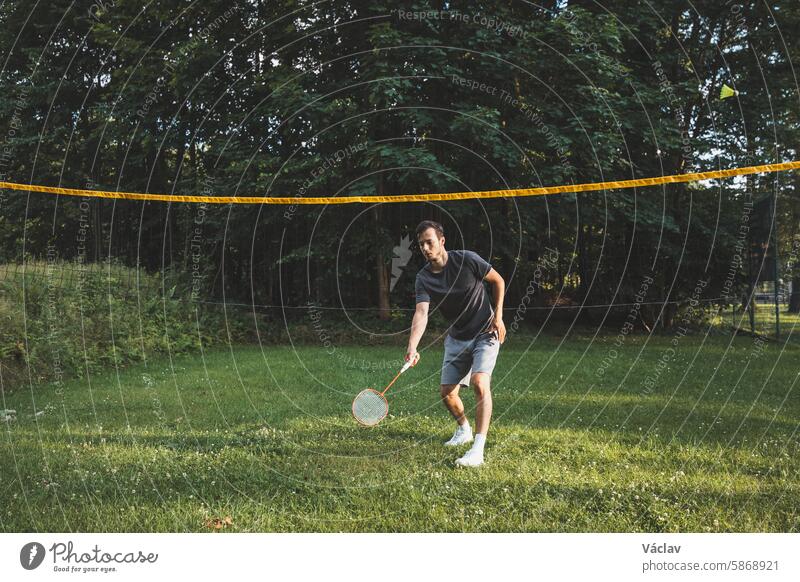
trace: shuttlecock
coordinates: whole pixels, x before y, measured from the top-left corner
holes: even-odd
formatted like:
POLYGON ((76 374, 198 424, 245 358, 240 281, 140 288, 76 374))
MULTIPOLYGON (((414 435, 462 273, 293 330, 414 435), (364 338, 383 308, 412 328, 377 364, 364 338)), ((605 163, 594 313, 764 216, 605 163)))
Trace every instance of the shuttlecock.
POLYGON ((726 84, 723 84, 720 93, 720 99, 723 100, 727 98, 735 96, 739 96, 739 91, 733 89, 726 84))

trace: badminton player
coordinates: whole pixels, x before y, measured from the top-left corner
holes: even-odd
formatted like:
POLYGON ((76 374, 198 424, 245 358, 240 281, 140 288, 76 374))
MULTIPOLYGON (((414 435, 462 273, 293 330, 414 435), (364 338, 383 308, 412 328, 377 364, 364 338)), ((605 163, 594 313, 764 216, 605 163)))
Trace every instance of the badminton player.
POLYGON ((506 330, 502 317, 505 282, 496 270, 475 252, 467 250, 446 250, 442 225, 433 221, 422 221, 416 229, 418 244, 428 263, 418 273, 416 279, 416 307, 405 359, 415 365, 420 358, 417 348, 426 328, 430 303, 440 310, 450 325, 444 344, 445 349, 441 375, 441 399, 458 424, 451 439, 446 442, 445 446, 456 446, 473 442, 472 447, 455 462, 461 466, 475 467, 484 463, 484 447, 492 413, 491 376, 501 344, 505 341, 506 330), (474 439, 459 392, 461 385, 472 385, 476 398, 476 422, 474 439), (488 283, 492 290, 490 295, 484 282, 488 283))

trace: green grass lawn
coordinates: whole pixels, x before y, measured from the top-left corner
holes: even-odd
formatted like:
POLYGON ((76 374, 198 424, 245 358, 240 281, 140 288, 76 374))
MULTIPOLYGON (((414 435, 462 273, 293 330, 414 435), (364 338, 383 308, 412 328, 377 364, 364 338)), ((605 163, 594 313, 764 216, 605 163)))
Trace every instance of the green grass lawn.
MULTIPOLYGON (((495 416, 486 451, 487 465, 478 469, 458 469, 452 462, 461 453, 441 446, 455 428, 437 399, 441 343, 424 352, 421 363, 403 376, 389 393, 390 417, 373 430, 357 426, 348 413, 354 394, 364 387, 386 385, 400 364, 402 347, 340 347, 331 355, 319 347, 241 347, 159 361, 62 385, 6 388, 0 408, 17 410, 16 420, 0 423, 0 522, 2 531, 210 531, 215 521, 227 531, 800 531, 800 444, 798 436, 800 351, 796 344, 758 346, 748 337, 683 337, 627 337, 620 347, 610 338, 573 337, 566 342, 554 337, 514 338, 504 344, 493 379, 495 416)), ((469 392, 463 399, 470 410, 475 400, 469 392)))

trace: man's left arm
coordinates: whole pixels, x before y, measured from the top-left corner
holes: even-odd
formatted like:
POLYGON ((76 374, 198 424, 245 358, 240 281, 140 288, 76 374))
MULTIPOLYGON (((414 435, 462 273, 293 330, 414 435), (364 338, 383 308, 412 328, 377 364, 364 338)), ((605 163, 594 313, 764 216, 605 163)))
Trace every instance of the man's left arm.
POLYGON ((493 290, 494 306, 495 315, 489 331, 496 331, 501 345, 504 341, 506 336, 506 329, 503 320, 503 306, 505 290, 505 282, 501 275, 492 267, 484 279, 490 284, 493 290))

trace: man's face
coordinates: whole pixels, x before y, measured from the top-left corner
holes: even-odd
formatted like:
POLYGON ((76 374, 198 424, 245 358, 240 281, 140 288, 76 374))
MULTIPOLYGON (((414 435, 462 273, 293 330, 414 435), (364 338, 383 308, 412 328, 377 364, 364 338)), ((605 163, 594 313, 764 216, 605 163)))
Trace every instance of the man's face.
POLYGON ((418 235, 418 242, 420 249, 427 260, 430 261, 438 259, 443 254, 444 248, 444 237, 439 238, 436 232, 433 228, 429 228, 418 235))

